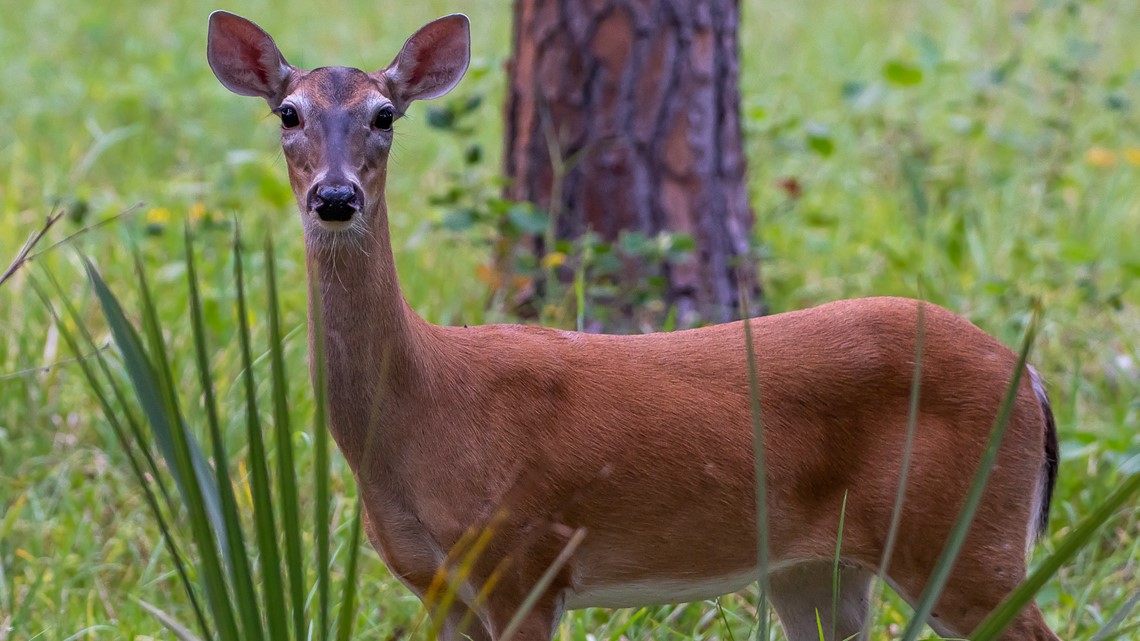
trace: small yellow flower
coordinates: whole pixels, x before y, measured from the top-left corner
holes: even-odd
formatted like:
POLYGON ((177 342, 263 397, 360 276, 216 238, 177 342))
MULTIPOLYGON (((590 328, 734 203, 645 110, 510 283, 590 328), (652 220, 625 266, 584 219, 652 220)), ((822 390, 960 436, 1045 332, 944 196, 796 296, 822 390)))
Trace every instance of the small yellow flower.
POLYGON ((545 255, 542 260, 543 267, 548 269, 554 267, 558 267, 566 263, 567 256, 561 252, 552 252, 545 255))
POLYGON ((196 202, 189 208, 188 214, 191 222, 196 223, 202 220, 206 214, 206 206, 201 202, 196 202))
POLYGON ((1127 162, 1136 166, 1140 166, 1140 148, 1134 147, 1129 147, 1124 150, 1123 155, 1127 162))
POLYGON ((161 208, 153 208, 147 211, 146 219, 149 224, 156 225, 162 225, 168 223, 171 217, 171 213, 168 209, 159 207, 161 208))
POLYGON ((1088 149, 1085 156, 1087 162, 1093 166, 1105 168, 1114 166, 1116 162, 1116 154, 1113 150, 1103 147, 1095 146, 1088 149))

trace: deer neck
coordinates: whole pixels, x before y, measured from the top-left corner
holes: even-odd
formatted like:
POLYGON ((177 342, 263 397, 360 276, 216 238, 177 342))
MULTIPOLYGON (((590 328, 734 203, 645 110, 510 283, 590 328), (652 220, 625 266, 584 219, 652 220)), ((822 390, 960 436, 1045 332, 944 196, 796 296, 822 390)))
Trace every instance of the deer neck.
POLYGON ((401 293, 388 229, 386 208, 382 202, 367 217, 369 230, 346 242, 330 243, 327 235, 306 233, 305 244, 310 297, 309 314, 310 354, 315 354, 318 322, 323 322, 325 352, 329 429, 353 469, 377 460, 377 454, 388 440, 394 406, 424 375, 424 342, 430 337, 429 326, 406 303, 401 293))

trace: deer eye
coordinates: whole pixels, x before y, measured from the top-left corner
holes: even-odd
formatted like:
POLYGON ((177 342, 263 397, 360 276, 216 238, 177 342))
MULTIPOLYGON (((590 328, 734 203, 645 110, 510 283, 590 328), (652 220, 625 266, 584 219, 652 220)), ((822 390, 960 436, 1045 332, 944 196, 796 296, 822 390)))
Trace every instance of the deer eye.
POLYGON ((277 113, 281 119, 282 127, 286 129, 290 129, 298 127, 300 124, 300 118, 295 108, 289 105, 284 105, 277 110, 277 113))
POLYGON ((376 114, 373 121, 373 126, 377 129, 386 131, 391 129, 395 116, 394 112, 391 107, 383 107, 376 114))

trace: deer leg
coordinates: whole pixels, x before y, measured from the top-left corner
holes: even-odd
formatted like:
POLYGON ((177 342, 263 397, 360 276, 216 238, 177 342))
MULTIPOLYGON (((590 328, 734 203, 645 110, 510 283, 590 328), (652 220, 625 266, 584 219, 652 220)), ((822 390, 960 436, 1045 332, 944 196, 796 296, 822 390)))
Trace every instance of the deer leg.
MULTIPOLYGON (((943 637, 966 638, 991 611, 995 609, 1026 575, 1026 564, 1023 557, 1024 549, 1020 545, 1001 548, 989 548, 968 547, 962 550, 930 616, 928 624, 943 637)), ((1002 641, 1059 641, 1058 637, 1050 630, 1035 603, 1030 603, 1020 612, 1001 637, 1002 641)), ((927 579, 926 574, 906 573, 891 571, 891 583, 904 599, 914 604, 927 579)))
POLYGON ((825 641, 842 641, 856 637, 861 631, 869 607, 869 589, 874 574, 860 567, 841 563, 838 570, 838 594, 835 589, 835 566, 831 561, 812 561, 771 574, 771 600, 789 641, 820 641, 819 628, 821 627, 825 641))
POLYGON ((450 606, 444 617, 439 636, 440 641, 491 641, 492 638, 479 616, 463 603, 457 601, 450 606))

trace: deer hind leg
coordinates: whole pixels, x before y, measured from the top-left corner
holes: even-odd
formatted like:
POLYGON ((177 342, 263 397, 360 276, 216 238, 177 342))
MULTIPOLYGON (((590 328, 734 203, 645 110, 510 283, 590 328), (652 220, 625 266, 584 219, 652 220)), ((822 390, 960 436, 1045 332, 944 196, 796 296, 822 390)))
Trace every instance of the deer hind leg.
MULTIPOLYGON (((562 594, 548 591, 540 597, 519 621, 511 636, 512 641, 551 641, 564 610, 562 594)), ((492 638, 496 641, 502 639, 524 599, 519 597, 508 602, 492 603, 490 611, 492 638)))
POLYGON ((771 600, 789 641, 820 641, 819 628, 822 627, 825 641, 842 641, 855 638, 859 635, 868 612, 870 587, 874 574, 860 567, 841 563, 838 570, 838 596, 835 591, 835 568, 833 561, 812 561, 771 574, 771 600))
MULTIPOLYGON (((1026 576, 1026 566, 1021 545, 1009 545, 1000 550, 993 548, 980 549, 976 547, 963 549, 928 621, 931 627, 945 638, 966 638, 1026 576)), ((1036 604, 1031 602, 1021 612, 1000 638, 1004 641, 1060 641, 1049 628, 1036 604)), ((926 582, 926 575, 908 574, 904 576, 892 570, 891 584, 904 599, 914 605, 926 582)))

